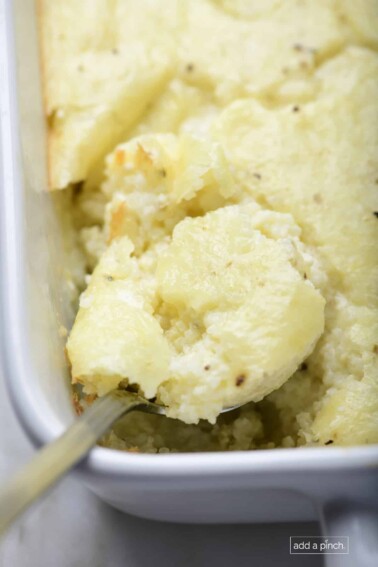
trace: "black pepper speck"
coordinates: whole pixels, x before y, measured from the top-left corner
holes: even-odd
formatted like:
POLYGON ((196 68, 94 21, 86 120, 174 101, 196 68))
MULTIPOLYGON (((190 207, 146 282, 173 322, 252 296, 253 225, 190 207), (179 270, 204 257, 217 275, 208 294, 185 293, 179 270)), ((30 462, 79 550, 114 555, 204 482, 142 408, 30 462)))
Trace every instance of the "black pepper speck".
POLYGON ((246 376, 243 374, 239 374, 235 379, 235 383, 237 387, 241 386, 245 381, 246 380, 246 376))

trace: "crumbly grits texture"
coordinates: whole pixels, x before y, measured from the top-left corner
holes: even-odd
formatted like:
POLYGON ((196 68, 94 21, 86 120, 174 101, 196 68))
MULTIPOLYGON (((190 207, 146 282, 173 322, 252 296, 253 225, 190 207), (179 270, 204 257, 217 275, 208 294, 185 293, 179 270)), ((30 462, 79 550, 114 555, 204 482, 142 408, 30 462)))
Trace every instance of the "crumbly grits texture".
POLYGON ((377 296, 378 262, 378 1, 369 0, 155 0, 97 0, 40 0, 42 45, 49 130, 50 187, 71 193, 70 209, 81 250, 70 255, 73 273, 81 274, 85 257, 86 284, 67 344, 73 383, 81 383, 87 396, 102 395, 121 383, 135 385, 145 394, 167 405, 170 418, 134 413, 121 419, 101 443, 116 449, 147 452, 241 450, 310 445, 352 445, 378 442, 378 349, 377 296), (239 410, 219 416, 222 407, 245 403, 239 410))

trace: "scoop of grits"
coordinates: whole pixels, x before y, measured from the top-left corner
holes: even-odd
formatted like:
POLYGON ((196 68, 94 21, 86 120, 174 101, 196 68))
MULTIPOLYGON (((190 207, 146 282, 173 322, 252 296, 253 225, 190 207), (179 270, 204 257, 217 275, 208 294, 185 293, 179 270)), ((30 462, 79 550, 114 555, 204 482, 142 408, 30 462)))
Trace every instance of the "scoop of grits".
POLYGON ((83 383, 86 391, 102 394, 117 386, 124 379, 139 386, 146 397, 156 397, 168 407, 168 415, 189 422, 196 422, 202 418, 214 422, 222 408, 251 401, 257 402, 284 383, 311 352, 324 327, 324 299, 304 273, 305 253, 297 237, 290 234, 290 227, 281 226, 281 236, 275 235, 274 224, 281 221, 275 213, 264 215, 253 205, 235 205, 222 208, 198 218, 186 218, 177 224, 170 239, 163 245, 136 258, 132 256, 133 246, 127 235, 115 240, 102 257, 81 300, 79 312, 67 345, 74 380, 83 383))

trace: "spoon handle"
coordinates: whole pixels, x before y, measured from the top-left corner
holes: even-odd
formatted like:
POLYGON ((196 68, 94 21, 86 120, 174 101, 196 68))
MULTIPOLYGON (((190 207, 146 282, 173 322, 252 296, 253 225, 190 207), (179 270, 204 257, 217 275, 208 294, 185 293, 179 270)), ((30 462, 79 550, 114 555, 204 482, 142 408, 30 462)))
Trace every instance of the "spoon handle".
POLYGON ((0 491, 0 536, 23 511, 85 456, 116 419, 136 408, 146 406, 137 396, 119 396, 117 392, 112 392, 107 395, 98 399, 58 438, 40 450, 36 456, 7 484, 0 491))

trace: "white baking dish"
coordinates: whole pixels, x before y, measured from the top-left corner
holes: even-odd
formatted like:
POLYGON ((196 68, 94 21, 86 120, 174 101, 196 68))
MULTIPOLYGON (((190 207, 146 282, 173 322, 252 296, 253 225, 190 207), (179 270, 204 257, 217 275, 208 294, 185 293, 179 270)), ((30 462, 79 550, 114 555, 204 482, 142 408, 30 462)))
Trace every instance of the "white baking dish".
MULTIPOLYGON (((69 323, 69 315, 62 289, 63 255, 58 221, 55 217, 50 195, 46 193, 44 125, 40 89, 34 0, 15 2, 14 9, 8 0, 0 0, 1 108, 2 155, 1 162, 1 198, 0 202, 2 257, 1 282, 2 315, 1 328, 5 371, 13 403, 25 430, 37 446, 46 443, 62 432, 74 418, 69 396, 68 375, 63 353, 64 344, 59 335, 59 322, 69 323)), ((164 520, 194 522, 246 522, 308 520, 327 509, 332 522, 326 526, 326 534, 348 535, 354 524, 358 527, 358 519, 376 519, 374 508, 378 503, 378 446, 347 448, 292 449, 229 453, 145 455, 95 448, 76 471, 83 481, 105 500, 120 509, 142 516, 164 520), (349 512, 353 521, 349 524, 349 512)))

